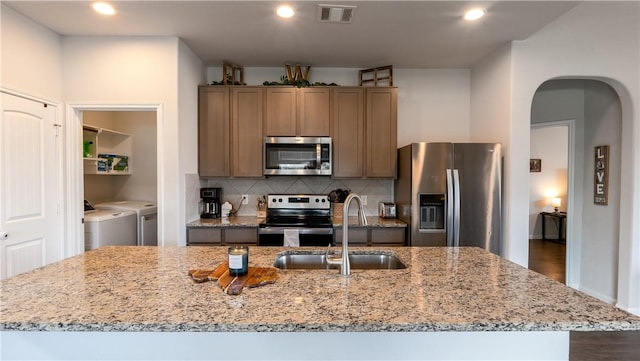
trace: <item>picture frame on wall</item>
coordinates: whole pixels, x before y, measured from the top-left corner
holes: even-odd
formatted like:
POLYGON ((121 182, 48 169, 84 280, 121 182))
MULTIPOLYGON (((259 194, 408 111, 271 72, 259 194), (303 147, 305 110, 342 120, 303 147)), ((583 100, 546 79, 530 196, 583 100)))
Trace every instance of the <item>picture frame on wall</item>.
POLYGON ((541 172, 541 159, 530 159, 530 172, 541 172))
POLYGON ((608 206, 609 167, 609 145, 601 145, 595 147, 594 170, 594 204, 599 205, 608 206))

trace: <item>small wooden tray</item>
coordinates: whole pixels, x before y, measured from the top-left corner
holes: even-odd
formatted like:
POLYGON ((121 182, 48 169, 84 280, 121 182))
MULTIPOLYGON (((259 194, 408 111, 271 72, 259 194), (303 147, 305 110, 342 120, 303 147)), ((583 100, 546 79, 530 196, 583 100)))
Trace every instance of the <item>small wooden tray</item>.
POLYGON ((189 270, 188 273, 195 283, 200 283, 210 281, 217 281, 218 285, 223 289, 225 293, 232 295, 239 295, 244 287, 256 287, 275 282, 278 278, 278 271, 273 267, 249 267, 247 275, 241 276, 233 276, 229 274, 228 262, 224 262, 213 269, 201 269, 189 270))

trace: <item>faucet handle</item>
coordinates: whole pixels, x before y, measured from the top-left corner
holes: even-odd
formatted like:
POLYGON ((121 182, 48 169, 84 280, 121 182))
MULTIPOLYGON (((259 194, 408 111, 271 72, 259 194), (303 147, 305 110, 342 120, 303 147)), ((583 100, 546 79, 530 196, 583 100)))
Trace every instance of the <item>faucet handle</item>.
POLYGON ((331 244, 329 244, 325 253, 325 259, 328 265, 329 264, 341 264, 341 261, 342 257, 331 257, 335 255, 332 251, 330 254, 331 248, 331 244))

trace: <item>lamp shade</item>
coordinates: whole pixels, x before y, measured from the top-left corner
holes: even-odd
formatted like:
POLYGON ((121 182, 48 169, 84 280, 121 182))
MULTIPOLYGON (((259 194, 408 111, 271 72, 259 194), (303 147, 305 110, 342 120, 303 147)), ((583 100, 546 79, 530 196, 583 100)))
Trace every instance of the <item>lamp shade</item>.
POLYGON ((561 205, 561 198, 557 197, 553 197, 555 198, 551 198, 551 205, 557 210, 561 205))

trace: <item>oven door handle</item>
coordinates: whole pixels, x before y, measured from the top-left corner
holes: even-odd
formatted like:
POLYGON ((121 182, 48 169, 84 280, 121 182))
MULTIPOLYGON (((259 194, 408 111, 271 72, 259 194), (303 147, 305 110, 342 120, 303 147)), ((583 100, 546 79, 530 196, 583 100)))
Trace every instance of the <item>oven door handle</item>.
POLYGON ((258 229, 258 234, 284 234, 284 229, 298 229, 300 235, 333 235, 333 228, 306 228, 284 227, 262 227, 258 229))

